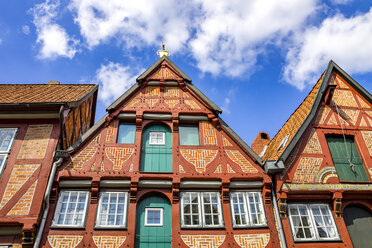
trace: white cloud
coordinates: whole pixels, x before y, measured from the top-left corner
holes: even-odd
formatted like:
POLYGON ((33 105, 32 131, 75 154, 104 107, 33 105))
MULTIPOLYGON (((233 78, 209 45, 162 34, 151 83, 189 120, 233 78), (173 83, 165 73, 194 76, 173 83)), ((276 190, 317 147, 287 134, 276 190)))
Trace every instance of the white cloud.
POLYGON ((233 98, 235 93, 236 92, 232 89, 231 89, 227 92, 227 96, 226 94, 223 105, 222 104, 221 108, 225 114, 230 114, 231 112, 230 108, 231 98, 233 98))
POLYGON ((332 0, 330 1, 334 4, 337 4, 344 5, 349 3, 353 1, 351 0, 332 0))
POLYGON ((41 45, 41 49, 39 54, 39 58, 44 59, 53 59, 59 56, 67 57, 72 59, 77 51, 77 45, 79 41, 69 36, 64 28, 59 25, 55 22, 59 6, 59 1, 53 1, 52 3, 48 0, 46 0, 44 3, 38 4, 33 8, 31 10, 33 14, 34 19, 33 21, 35 25, 37 34, 37 43, 41 45))
POLYGON ((178 1, 166 0, 159 1, 147 0, 124 1, 120 0, 104 1, 98 0, 73 0, 69 7, 76 15, 75 22, 79 25, 81 34, 86 40, 90 49, 102 43, 107 42, 114 38, 121 42, 125 43, 126 48, 139 47, 146 45, 156 45, 160 48, 160 40, 163 39, 169 49, 173 51, 176 51, 185 46, 185 42, 190 36, 191 17, 190 7, 186 1, 176 0, 178 1))
POLYGON ((260 0, 253 1, 239 0, 233 1, 197 0, 201 7, 201 14, 198 18, 196 36, 190 43, 193 54, 197 61, 197 65, 201 71, 216 74, 222 73, 232 76, 238 76, 246 72, 252 72, 256 63, 258 55, 265 53, 268 44, 275 44, 280 45, 281 39, 290 33, 298 29, 306 20, 308 16, 316 10, 316 0, 306 0, 302 1, 290 0, 281 1, 273 0, 264 1, 260 0))
POLYGON ((30 27, 26 25, 23 25, 22 27, 22 31, 25 35, 29 35, 30 33, 30 27))
POLYGON ((332 59, 349 73, 363 73, 372 71, 372 11, 372 7, 368 13, 363 14, 349 18, 347 18, 340 14, 325 19, 319 27, 312 27, 301 33, 299 33, 292 47, 287 54, 287 63, 284 69, 284 80, 302 90, 308 83, 312 85, 326 67, 328 61, 332 59))
POLYGON ((102 86, 99 92, 99 98, 105 103, 109 103, 113 100, 117 98, 124 92, 128 90, 134 83, 139 74, 144 69, 136 70, 132 68, 134 67, 124 66, 118 63, 109 62, 109 63, 105 65, 101 65, 101 66, 96 72, 96 80, 100 82, 102 86))

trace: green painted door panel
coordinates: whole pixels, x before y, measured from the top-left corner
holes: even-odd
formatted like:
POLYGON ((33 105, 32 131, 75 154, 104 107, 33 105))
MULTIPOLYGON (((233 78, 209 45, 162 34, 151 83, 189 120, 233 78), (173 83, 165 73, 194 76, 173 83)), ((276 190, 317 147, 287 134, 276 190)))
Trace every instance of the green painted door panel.
POLYGON ((144 197, 137 206, 136 215, 136 233, 135 248, 168 248, 172 247, 171 216, 171 206, 169 202, 165 197, 157 195, 152 196, 144 197), (145 208, 163 208, 163 226, 145 226, 145 208))
POLYGON ((343 137, 326 137, 327 141, 332 158, 334 164, 340 181, 369 181, 366 173, 361 159, 353 139, 349 138, 344 139, 343 137), (349 162, 348 157, 351 158, 351 161, 354 166, 354 172, 352 169, 349 162))
POLYGON ((354 247, 359 248, 372 247, 372 237, 371 233, 372 227, 372 214, 366 210, 362 208, 353 206, 350 206, 345 208, 343 216, 344 216, 344 220, 354 247))
POLYGON ((140 170, 147 172, 172 172, 172 134, 168 126, 163 125, 155 124, 157 125, 152 125, 145 128, 142 135, 141 165, 140 170), (165 145, 150 145, 149 142, 150 132, 165 132, 165 145))

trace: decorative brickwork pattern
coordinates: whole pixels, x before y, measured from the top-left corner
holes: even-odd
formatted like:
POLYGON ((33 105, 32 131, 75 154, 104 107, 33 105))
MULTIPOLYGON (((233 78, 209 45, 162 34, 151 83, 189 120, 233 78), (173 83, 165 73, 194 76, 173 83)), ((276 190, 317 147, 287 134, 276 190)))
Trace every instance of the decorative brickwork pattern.
POLYGON ((114 139, 115 123, 113 120, 109 125, 107 129, 106 142, 107 143, 115 143, 114 139))
POLYGON ((361 131, 364 141, 369 151, 371 157, 372 155, 372 131, 361 131))
POLYGON ((315 123, 318 124, 324 124, 324 122, 330 111, 330 108, 326 107, 321 107, 318 113, 315 123))
POLYGON ((40 159, 44 158, 47 148, 49 140, 53 125, 51 124, 42 124, 40 125, 30 125, 27 130, 26 134, 23 141, 17 158, 20 159, 40 159))
POLYGON ((97 248, 117 248, 121 246, 125 241, 126 240, 126 236, 93 236, 93 240, 97 248))
POLYGON ((347 89, 349 89, 349 87, 343 82, 344 81, 339 78, 337 76, 335 80, 336 81, 340 88, 347 89))
POLYGON ((364 117, 362 117, 359 125, 361 127, 368 127, 368 125, 364 117))
POLYGON ((163 71, 163 77, 166 79, 176 78, 176 77, 171 71, 169 68, 165 68, 163 71))
POLYGON ((192 97, 188 94, 190 93, 184 92, 183 92, 183 97, 186 98, 190 98, 192 97))
POLYGON ((126 106, 124 107, 129 108, 134 108, 136 104, 140 102, 140 99, 136 98, 135 98, 131 100, 130 100, 126 106))
POLYGON ((186 172, 181 164, 180 166, 179 164, 179 173, 186 173, 186 172))
POLYGON ((215 173, 222 173, 222 167, 220 163, 216 168, 214 172, 215 173))
POLYGON ((199 105, 193 100, 185 100, 185 105, 186 103, 189 107, 190 106, 191 109, 201 109, 199 105))
POLYGON ((179 100, 164 100, 164 101, 171 109, 175 108, 173 107, 179 103, 179 100))
POLYGON ((84 236, 72 235, 49 235, 48 237, 48 241, 52 248, 73 248, 75 247, 82 241, 83 237, 84 236))
POLYGON ((162 75, 162 68, 160 68, 152 75, 151 79, 160 79, 162 75))
POLYGON ((15 164, 12 171, 7 185, 1 202, 0 207, 1 208, 11 199, 22 186, 32 175, 35 171, 39 168, 40 164, 25 164, 21 165, 15 164))
POLYGON ((335 169, 336 168, 332 166, 328 166, 323 168, 318 172, 318 173, 316 177, 315 181, 319 183, 326 183, 327 180, 331 177, 337 177, 338 179, 337 173, 335 169))
POLYGON ((353 95, 351 91, 345 90, 341 90, 335 89, 332 99, 338 106, 354 107, 358 107, 358 106, 353 95))
POLYGON ((133 172, 134 170, 134 166, 135 165, 131 164, 129 170, 129 172, 133 172))
POLYGON ((231 167, 228 163, 227 165, 227 172, 230 173, 236 173, 231 167))
POLYGON ((357 96, 357 98, 362 108, 370 108, 372 107, 361 98, 362 97, 357 96))
POLYGON ((123 163, 128 160, 131 156, 133 154, 134 150, 133 148, 125 148, 113 147, 109 147, 104 149, 107 157, 113 162, 113 170, 116 171, 120 171, 122 168, 123 163))
POLYGON ((226 137, 222 135, 223 145, 223 146, 227 147, 228 146, 233 146, 230 142, 226 137))
POLYGON ((153 107, 159 100, 160 99, 151 99, 147 98, 146 100, 145 98, 145 102, 149 104, 149 107, 153 107))
POLYGON ((204 173, 207 165, 214 160, 218 152, 218 150, 198 149, 180 149, 180 151, 182 155, 185 159, 186 160, 195 166, 196 171, 199 173, 204 173))
POLYGON ((217 145, 217 136, 215 127, 210 123, 206 121, 203 121, 202 124, 203 135, 203 139, 204 145, 217 145))
POLYGON ((28 215, 31 207, 32 202, 36 187, 37 183, 37 180, 36 180, 27 191, 18 201, 8 213, 7 215, 28 215))
POLYGON ((323 159, 322 158, 308 157, 302 157, 300 160, 295 172, 294 178, 293 178, 292 182, 310 183, 315 182, 316 175, 318 174, 319 170, 321 164, 323 159))
POLYGON ((372 184, 345 184, 347 183, 337 184, 332 183, 330 184, 306 184, 302 183, 298 184, 292 183, 284 183, 282 186, 282 190, 302 190, 300 191, 307 190, 312 191, 312 190, 316 191, 321 190, 350 190, 361 191, 372 190, 372 184))
POLYGON ((328 120, 327 125, 338 125, 336 118, 334 114, 332 114, 331 118, 328 120))
POLYGON ((84 163, 89 160, 93 158, 93 157, 97 151, 97 147, 91 146, 93 142, 93 140, 88 146, 72 159, 72 161, 66 166, 65 170, 79 171, 81 170, 84 163))
POLYGON ((165 87, 165 91, 164 96, 167 97, 177 97, 178 99, 179 95, 179 88, 177 87, 165 87))
POLYGON ((343 110, 346 114, 348 117, 348 121, 349 121, 355 126, 357 120, 360 112, 359 110, 343 109, 343 110))
POLYGON ((232 161, 240 166, 243 172, 248 173, 257 173, 258 171, 241 153, 237 150, 225 150, 225 151, 228 156, 232 161))
POLYGON ((156 86, 148 86, 147 88, 146 86, 145 95, 147 97, 152 97, 156 96, 159 97, 160 95, 160 88, 156 86))
POLYGON ((234 238, 240 247, 245 248, 265 248, 268 243, 270 239, 270 234, 268 233, 264 234, 248 234, 234 235, 234 238))
POLYGON ((305 153, 316 154, 322 154, 322 152, 319 140, 315 129, 312 129, 311 133, 307 142, 307 143, 303 152, 305 153))
POLYGON ((225 235, 181 235, 181 237, 183 241, 188 247, 193 248, 217 248, 221 246, 225 239, 225 235))
POLYGON ((368 117, 372 118, 372 111, 364 111, 370 116, 368 117))

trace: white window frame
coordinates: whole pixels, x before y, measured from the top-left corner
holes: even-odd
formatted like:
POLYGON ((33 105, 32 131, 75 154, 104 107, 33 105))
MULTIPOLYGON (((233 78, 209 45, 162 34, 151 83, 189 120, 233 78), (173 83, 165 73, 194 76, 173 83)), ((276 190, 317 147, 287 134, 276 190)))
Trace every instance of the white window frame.
MULTIPOLYGON (((105 191, 107 190, 100 192, 97 211, 95 224, 95 228, 106 229, 125 228, 126 228, 127 222, 128 201, 129 194, 128 192, 118 191, 105 191), (121 225, 107 225, 109 224, 104 225, 100 224, 100 219, 103 213, 102 212, 102 207, 103 201, 102 203, 102 198, 104 194, 109 194, 109 203, 110 201, 111 194, 124 194, 125 199, 124 200, 123 220, 123 224, 121 225)), ((116 203, 115 218, 117 215, 118 199, 117 199, 116 203)))
POLYGON ((230 193, 230 207, 233 224, 234 229, 235 228, 257 227, 263 227, 267 226, 267 221, 266 216, 265 209, 262 197, 262 193, 259 191, 233 191, 231 192, 230 193), (244 213, 247 223, 248 224, 236 224, 235 214, 234 210, 233 195, 243 194, 243 203, 244 213), (258 202, 254 202, 254 206, 256 209, 256 213, 252 213, 250 206, 251 203, 249 199, 249 194, 253 194, 258 196, 259 201, 258 202), (254 224, 252 220, 253 220, 253 215, 258 215, 259 213, 262 215, 263 221, 262 223, 254 224))
POLYGON ((156 208, 153 207, 149 208, 145 208, 145 226, 163 226, 163 208, 156 208), (160 223, 154 224, 155 223, 150 223, 146 222, 148 221, 148 213, 149 209, 151 211, 160 211, 160 223))
MULTIPOLYGON (((149 145, 165 145, 165 132, 153 131, 155 132, 150 131, 152 132, 149 132, 149 145), (155 136, 159 135, 160 133, 162 137, 160 138, 162 139, 161 142, 153 142, 152 138, 153 134, 154 136, 157 135, 155 136)), ((159 137, 156 137, 156 141, 158 138, 159 137)))
MULTIPOLYGON (((9 130, 7 131, 13 131, 12 138, 11 137, 8 147, 9 148, 5 151, 0 151, 0 157, 2 156, 4 158, 2 163, 0 165, 0 176, 1 176, 5 168, 6 163, 11 151, 11 149, 13 145, 18 129, 19 128, 8 128, 2 127, 0 130, 7 129, 9 130)), ((2 145, 1 143, 0 145, 2 145)))
MULTIPOLYGON (((309 204, 301 203, 295 204, 288 204, 288 213, 292 234, 294 241, 300 241, 304 242, 313 241, 335 241, 340 240, 339 232, 335 223, 333 215, 330 209, 329 204, 321 203, 313 203, 309 204), (297 206, 305 207, 307 211, 309 219, 309 225, 310 231, 313 237, 309 238, 297 238, 296 235, 294 224, 292 218, 294 217, 291 213, 290 208, 293 207, 299 207, 297 206), (318 231, 313 213, 311 209, 313 206, 326 207, 331 221, 331 228, 333 228, 336 234, 335 237, 327 238, 320 237, 318 231)), ((301 223, 302 223, 301 217, 300 219, 301 223)))
MULTIPOLYGON (((86 190, 62 190, 59 195, 59 196, 54 216, 52 227, 79 228, 84 228, 86 220, 88 207, 90 195, 90 192, 86 190), (82 218, 82 221, 80 225, 72 224, 58 224, 58 219, 61 214, 61 210, 63 195, 68 194, 68 199, 67 203, 69 203, 69 198, 70 200, 71 193, 76 193, 74 192, 78 193, 77 200, 82 192, 86 194, 85 198, 84 207, 82 218)), ((73 213, 73 220, 75 217, 76 206, 75 209, 73 213)), ((67 214, 67 210, 66 208, 66 212, 67 214)))
MULTIPOLYGON (((181 227, 184 228, 219 228, 224 227, 223 213, 222 208, 220 192, 197 192, 191 191, 193 192, 181 192, 181 205, 180 203, 181 211, 181 227), (183 206, 184 204, 184 200, 187 194, 191 194, 190 193, 196 194, 197 195, 198 203, 199 225, 194 225, 191 223, 190 225, 186 225, 184 219, 184 210, 183 206), (206 217, 204 206, 204 200, 203 196, 207 194, 212 194, 216 195, 217 201, 217 202, 219 225, 208 225, 206 224, 205 215, 206 217)), ((192 211, 191 207, 189 211, 192 211)), ((213 223, 213 219, 212 217, 212 221, 213 223)))

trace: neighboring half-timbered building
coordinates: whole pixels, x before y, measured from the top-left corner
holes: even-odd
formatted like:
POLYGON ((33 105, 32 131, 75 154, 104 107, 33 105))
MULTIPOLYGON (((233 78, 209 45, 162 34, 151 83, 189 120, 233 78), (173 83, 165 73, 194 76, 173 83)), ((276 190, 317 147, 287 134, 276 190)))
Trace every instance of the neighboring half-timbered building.
POLYGON ((57 248, 64 247, 188 247, 192 248, 201 247, 279 247, 271 199, 271 180, 262 167, 262 161, 231 129, 219 116, 222 111, 191 83, 191 79, 187 76, 166 56, 162 57, 140 76, 132 87, 107 108, 107 114, 86 133, 79 142, 69 148, 69 157, 58 169, 54 182, 51 199, 51 205, 40 246, 57 248))
POLYGON ((59 149, 63 149, 63 143, 66 147, 76 142, 84 132, 94 124, 95 103, 97 95, 97 85, 64 85, 57 82, 51 82, 47 84, 0 84, 0 247, 32 247, 41 218, 43 207, 43 200, 54 159, 54 153, 59 143, 59 149))
POLYGON ((372 186, 371 182, 372 170, 372 96, 331 60, 328 67, 309 94, 263 151, 266 172, 274 175, 273 179, 276 189, 284 236, 288 247, 371 247, 372 243, 371 233, 372 223, 372 186))

